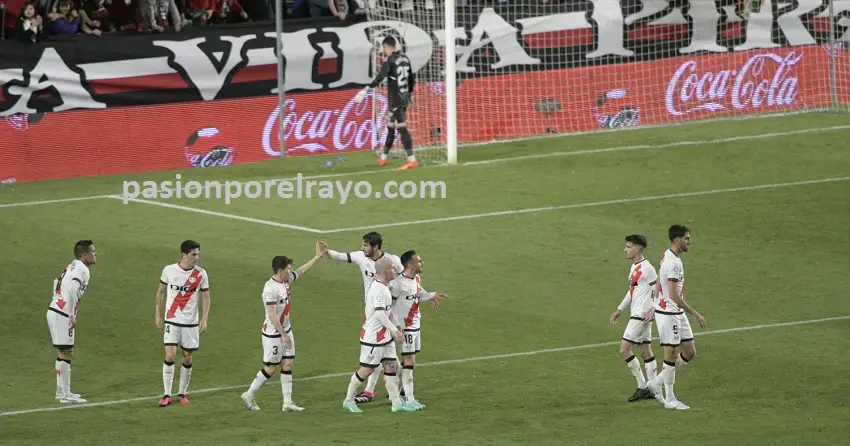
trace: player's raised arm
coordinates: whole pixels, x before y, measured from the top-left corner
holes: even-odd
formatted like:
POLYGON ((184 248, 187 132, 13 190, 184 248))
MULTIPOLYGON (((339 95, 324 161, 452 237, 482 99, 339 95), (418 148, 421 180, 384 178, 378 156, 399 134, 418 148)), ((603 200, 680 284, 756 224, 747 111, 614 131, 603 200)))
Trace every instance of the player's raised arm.
POLYGON ((316 255, 311 259, 307 262, 298 268, 295 272, 295 277, 296 279, 311 270, 315 263, 323 257, 327 253, 328 249, 326 244, 320 242, 316 244, 316 255))

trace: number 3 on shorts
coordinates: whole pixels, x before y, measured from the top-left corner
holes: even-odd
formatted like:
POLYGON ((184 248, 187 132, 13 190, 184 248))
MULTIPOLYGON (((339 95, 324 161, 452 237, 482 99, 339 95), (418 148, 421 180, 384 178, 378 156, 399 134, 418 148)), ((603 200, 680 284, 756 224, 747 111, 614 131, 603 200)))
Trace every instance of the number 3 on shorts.
POLYGON ((278 347, 279 346, 275 345, 272 350, 272 355, 276 356, 277 354, 278 356, 278 347))

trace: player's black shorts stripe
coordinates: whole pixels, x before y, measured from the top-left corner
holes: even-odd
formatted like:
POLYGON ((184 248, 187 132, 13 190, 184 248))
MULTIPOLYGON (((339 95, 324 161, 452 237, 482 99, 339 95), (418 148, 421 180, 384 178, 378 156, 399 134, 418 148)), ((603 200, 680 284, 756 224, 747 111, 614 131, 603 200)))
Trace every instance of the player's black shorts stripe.
POLYGON ((420 350, 417 350, 413 352, 402 352, 402 356, 411 356, 416 354, 420 352, 420 350))
POLYGON ((660 343, 660 346, 665 347, 678 347, 680 344, 660 343))
POLYGON ((384 343, 380 344, 375 344, 367 343, 362 341, 359 343, 363 346, 374 347, 372 348, 379 347, 383 347, 388 345, 392 343, 393 341, 391 338, 390 340, 384 343))
POLYGON ((632 316, 628 319, 633 320, 643 321, 644 319, 644 318, 633 316, 632 316))
POLYGON ((54 347, 61 350, 65 350, 73 348, 74 346, 73 344, 67 345, 55 345, 54 343, 54 347))
POLYGON ((418 332, 421 330, 418 328, 416 329, 405 329, 402 331, 407 332, 418 332))
POLYGON ((361 362, 360 365, 364 367, 372 368, 373 369, 378 367, 380 365, 378 364, 369 364, 361 362))
POLYGON ((669 312, 658 310, 655 311, 656 314, 671 315, 680 315, 684 314, 684 311, 676 312, 669 312))
POLYGON ((689 338, 687 339, 683 339, 679 342, 682 343, 689 342, 693 342, 694 340, 694 338, 689 338))
POLYGON ((282 356, 283 361, 284 360, 288 359, 290 360, 295 359, 295 356, 293 355, 291 356, 282 356))
POLYGON ((173 347, 177 347, 178 345, 178 343, 166 343, 163 345, 173 347))
POLYGON ((624 340, 633 344, 638 345, 642 343, 637 341, 636 341, 623 337, 622 340, 624 340))
POLYGON ((198 324, 182 324, 169 321, 165 321, 165 325, 166 324, 179 327, 188 328, 198 327, 198 324))
POLYGON ((69 315, 59 310, 52 307, 48 307, 48 310, 52 311, 63 316, 67 318, 69 318, 69 315))

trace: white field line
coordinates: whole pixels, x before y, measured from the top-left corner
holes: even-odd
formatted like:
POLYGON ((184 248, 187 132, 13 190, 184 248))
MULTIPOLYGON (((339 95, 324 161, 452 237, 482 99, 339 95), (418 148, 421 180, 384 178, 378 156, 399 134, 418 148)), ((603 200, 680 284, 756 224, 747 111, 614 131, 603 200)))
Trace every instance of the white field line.
POLYGON ((826 183, 848 181, 850 177, 839 177, 784 183, 779 183, 700 191, 674 194, 627 198, 613 200, 562 205, 492 212, 412 221, 369 225, 336 229, 325 230, 321 232, 326 234, 368 229, 384 228, 453 221, 460 221, 481 218, 561 210, 640 202, 647 201, 727 193, 768 189, 826 183))
POLYGON ((146 204, 184 211, 243 221, 270 226, 319 234, 324 232, 322 230, 301 226, 259 219, 233 214, 224 213, 200 209, 192 208, 184 206, 149 200, 125 198, 119 195, 107 196, 118 200, 124 200, 132 202, 146 204))
POLYGON ((656 149, 697 145, 719 144, 795 135, 820 132, 842 130, 850 129, 850 125, 843 125, 841 126, 836 126, 780 132, 765 133, 707 140, 699 140, 683 141, 661 144, 651 144, 613 147, 609 148, 562 152, 554 152, 550 153, 526 155, 514 157, 476 161, 461 163, 466 166, 481 165, 502 162, 554 157, 563 156, 570 156, 625 151, 656 149))
MULTIPOLYGON (((573 151, 564 151, 530 155, 526 155, 460 163, 459 166, 473 166, 494 163, 519 161, 538 158, 585 155, 623 151, 643 150, 701 145, 709 145, 796 135, 850 129, 850 125, 845 125, 794 130, 783 132, 775 132, 716 139, 698 140, 688 140, 655 145, 642 145, 620 146, 596 149, 573 151)), ((96 196, 80 197, 64 199, 0 204, 0 208, 24 206, 87 200, 101 198, 113 198, 109 195, 100 195, 96 196)), ((302 176, 302 180, 311 180, 374 174, 393 172, 387 169, 373 169, 368 170, 340 173, 315 175, 311 176, 302 176)), ((256 181, 271 181, 296 180, 297 176, 284 178, 256 181)), ((429 165, 422 168, 447 167, 452 167, 447 164, 429 165)), ((494 141, 487 144, 503 143, 512 141, 494 141)))
POLYGON ((89 196, 68 198, 62 199, 44 200, 40 201, 20 202, 16 203, 0 204, 0 208, 6 208, 26 206, 30 206, 47 204, 60 203, 79 201, 83 201, 102 198, 107 198, 112 196, 108 195, 97 195, 95 196, 89 196))
MULTIPOLYGON (((417 367, 451 365, 461 363, 513 358, 518 357, 572 351, 620 345, 621 340, 563 347, 543 349, 487 356, 471 357, 423 363, 417 363, 417 367)), ((61 404, 57 402, 55 406, 4 412, 0 413, 0 417, 73 409, 77 409, 125 404, 143 401, 155 401, 162 396, 141 397, 118 400, 77 404, 61 404)), ((850 319, 850 315, 807 320, 749 326, 699 332, 693 334, 697 336, 703 336, 782 327, 846 320, 850 319)), ((249 381, 238 385, 192 390, 191 394, 207 393, 247 388, 249 381)), ((352 371, 320 375, 295 379, 299 381, 318 380, 350 376, 352 371)), ((240 401, 237 405, 241 408, 242 404, 240 401)))

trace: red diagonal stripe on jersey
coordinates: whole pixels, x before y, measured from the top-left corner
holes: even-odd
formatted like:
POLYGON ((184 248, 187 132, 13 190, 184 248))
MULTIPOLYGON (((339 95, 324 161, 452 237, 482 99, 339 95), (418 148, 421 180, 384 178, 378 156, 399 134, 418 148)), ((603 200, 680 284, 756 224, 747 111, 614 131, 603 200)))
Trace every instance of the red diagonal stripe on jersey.
POLYGON ((382 341, 386 335, 387 329, 388 328, 384 327, 378 332, 376 337, 377 341, 382 341))
POLYGON ((185 292, 182 291, 175 297, 173 302, 166 315, 166 318, 172 318, 175 316, 177 309, 183 309, 194 294, 200 284, 200 270, 194 269, 183 286, 187 287, 194 283, 194 287, 185 292))
POLYGON ((417 299, 413 304, 411 307, 407 316, 405 319, 405 326, 408 327, 412 326, 415 317, 418 313, 419 309, 419 300, 417 299))
POLYGON ((60 309, 64 309, 66 302, 61 298, 57 300, 57 305, 60 309))
POLYGON ((638 264, 638 265, 635 269, 630 278, 630 296, 634 297, 633 296, 634 289, 635 289, 639 279, 642 275, 642 264, 638 264))

